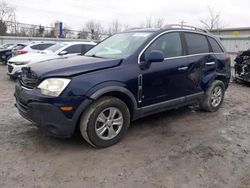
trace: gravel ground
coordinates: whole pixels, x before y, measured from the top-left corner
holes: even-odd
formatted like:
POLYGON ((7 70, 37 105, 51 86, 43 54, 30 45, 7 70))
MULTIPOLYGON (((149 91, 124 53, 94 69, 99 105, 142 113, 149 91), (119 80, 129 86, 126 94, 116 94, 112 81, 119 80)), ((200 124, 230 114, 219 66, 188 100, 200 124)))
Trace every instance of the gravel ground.
POLYGON ((222 107, 218 112, 208 113, 197 111, 190 108, 184 108, 167 112, 152 116, 133 122, 125 138, 115 146, 104 149, 94 149, 88 146, 79 135, 69 139, 58 139, 49 137, 20 116, 14 106, 14 82, 8 79, 5 66, 0 64, 0 86, 1 90, 0 109, 0 187, 6 187, 10 188, 21 187, 82 187, 86 188, 101 187, 119 187, 130 188, 136 187, 183 188, 209 187, 230 188, 243 188, 250 187, 250 87, 242 85, 231 84, 222 107))

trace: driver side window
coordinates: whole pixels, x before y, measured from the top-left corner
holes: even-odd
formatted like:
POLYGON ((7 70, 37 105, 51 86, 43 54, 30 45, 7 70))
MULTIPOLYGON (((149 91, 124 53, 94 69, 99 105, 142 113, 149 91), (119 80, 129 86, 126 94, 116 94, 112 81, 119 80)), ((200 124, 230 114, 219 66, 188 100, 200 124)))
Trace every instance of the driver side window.
POLYGON ((147 48, 142 57, 141 61, 144 61, 144 58, 153 50, 158 50, 163 52, 164 58, 178 57, 179 56, 183 55, 183 51, 180 34, 178 32, 174 32, 172 33, 168 33, 163 35, 158 38, 147 48))

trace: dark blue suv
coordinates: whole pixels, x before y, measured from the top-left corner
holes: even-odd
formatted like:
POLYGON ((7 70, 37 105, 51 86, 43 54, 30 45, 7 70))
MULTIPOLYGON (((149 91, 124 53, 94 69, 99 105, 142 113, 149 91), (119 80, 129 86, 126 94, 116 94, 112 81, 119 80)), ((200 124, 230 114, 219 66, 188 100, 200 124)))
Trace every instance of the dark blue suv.
POLYGON ((32 65, 28 68, 24 68, 15 88, 16 106, 23 117, 35 123, 52 135, 63 137, 70 137, 79 128, 84 139, 90 144, 96 147, 106 147, 117 143, 124 135, 133 120, 169 109, 197 103, 206 111, 214 112, 221 106, 230 78, 230 60, 219 40, 209 33, 193 27, 168 25, 163 29, 135 29, 113 35, 102 42, 85 54, 58 60, 52 60, 32 65))

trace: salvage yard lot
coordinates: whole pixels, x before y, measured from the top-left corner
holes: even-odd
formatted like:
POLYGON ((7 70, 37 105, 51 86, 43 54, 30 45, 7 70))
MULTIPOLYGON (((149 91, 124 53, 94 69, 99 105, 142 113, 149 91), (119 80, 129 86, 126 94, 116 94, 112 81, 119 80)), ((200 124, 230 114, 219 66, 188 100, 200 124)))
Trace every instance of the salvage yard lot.
POLYGON ((0 106, 0 187, 109 187, 188 187, 221 187, 244 188, 250 186, 250 87, 242 85, 231 84, 222 107, 216 113, 207 113, 191 108, 185 108, 170 111, 145 118, 133 123, 124 139, 119 143, 109 148, 103 149, 94 149, 88 146, 78 134, 70 139, 59 139, 47 136, 19 115, 14 106, 14 82, 8 79, 5 66, 0 64, 0 87, 1 93, 0 106))

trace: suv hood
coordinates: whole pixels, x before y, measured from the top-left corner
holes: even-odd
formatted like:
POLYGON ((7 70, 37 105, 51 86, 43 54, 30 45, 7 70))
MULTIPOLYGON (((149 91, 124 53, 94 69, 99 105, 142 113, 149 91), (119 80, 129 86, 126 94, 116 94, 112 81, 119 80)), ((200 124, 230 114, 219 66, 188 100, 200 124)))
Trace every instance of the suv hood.
POLYGON ((38 78, 42 79, 46 77, 59 77, 57 76, 69 77, 74 75, 79 74, 100 70, 117 66, 121 63, 121 59, 108 59, 92 57, 83 56, 77 55, 78 56, 66 57, 62 59, 56 59, 42 62, 38 63, 30 64, 30 70, 35 73, 38 78))

